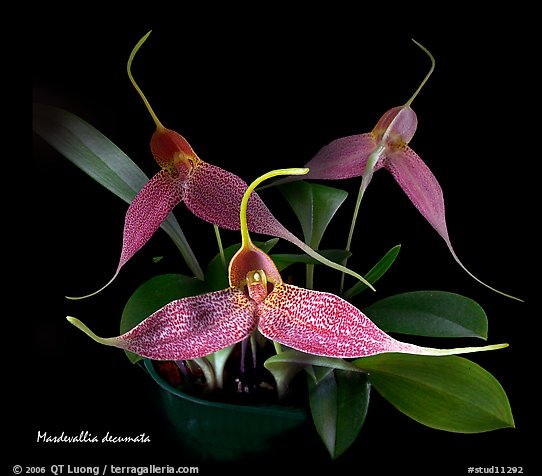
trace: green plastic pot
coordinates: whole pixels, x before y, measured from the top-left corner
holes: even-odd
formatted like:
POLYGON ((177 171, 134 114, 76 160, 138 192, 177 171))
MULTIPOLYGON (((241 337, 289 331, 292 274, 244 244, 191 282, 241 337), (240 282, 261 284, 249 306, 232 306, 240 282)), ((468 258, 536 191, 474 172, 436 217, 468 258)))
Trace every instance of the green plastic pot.
POLYGON ((184 393, 173 387, 157 373, 151 361, 145 359, 144 367, 158 385, 162 410, 170 423, 171 429, 180 446, 189 454, 204 460, 222 462, 263 457, 267 454, 277 455, 279 451, 281 456, 294 455, 298 457, 303 452, 313 452, 318 442, 309 413, 303 408, 274 405, 240 405, 207 401, 184 393))

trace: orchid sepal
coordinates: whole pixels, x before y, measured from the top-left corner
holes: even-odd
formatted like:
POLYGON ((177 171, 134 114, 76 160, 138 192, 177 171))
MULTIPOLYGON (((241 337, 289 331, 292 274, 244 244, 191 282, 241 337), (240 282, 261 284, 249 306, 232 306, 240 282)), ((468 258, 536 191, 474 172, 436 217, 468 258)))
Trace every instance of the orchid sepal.
POLYGON ((181 299, 173 301, 151 315, 131 330, 120 336, 108 338, 99 337, 80 321, 73 317, 68 317, 67 320, 100 344, 120 348, 153 360, 188 360, 205 356, 241 341, 257 327, 253 318, 254 304, 238 289, 226 289, 224 290, 181 299))

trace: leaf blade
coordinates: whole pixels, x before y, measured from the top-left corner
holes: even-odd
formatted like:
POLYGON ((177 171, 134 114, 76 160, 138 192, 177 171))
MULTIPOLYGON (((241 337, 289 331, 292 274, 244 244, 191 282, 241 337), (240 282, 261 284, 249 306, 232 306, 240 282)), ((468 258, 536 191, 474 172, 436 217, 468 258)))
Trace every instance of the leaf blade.
POLYGON ((366 375, 345 371, 335 370, 317 381, 308 376, 307 380, 309 389, 309 401, 314 424, 331 457, 335 459, 344 453, 356 439, 364 423, 369 403, 370 385, 366 375))
POLYGON ((471 299, 458 294, 440 291, 414 291, 391 296, 378 301, 363 310, 383 331, 433 337, 474 337, 487 339, 488 327, 488 321, 487 316, 481 306, 471 299))
POLYGON ((264 365, 268 370, 272 369, 273 365, 280 363, 294 364, 298 364, 302 366, 307 366, 311 365, 354 372, 364 372, 364 370, 357 366, 345 360, 336 358, 326 357, 314 355, 290 349, 268 358, 264 365))
MULTIPOLYGON (((33 104, 33 127, 37 134, 71 162, 101 185, 127 203, 131 203, 137 194, 149 180, 140 168, 119 148, 104 135, 84 120, 69 112, 56 107, 39 104, 33 104)), ((198 279, 203 279, 203 272, 195 256, 192 251, 180 226, 171 213, 162 225, 162 227, 178 248, 190 269, 198 279)))
POLYGON ((285 351, 270 357, 264 362, 264 366, 273 376, 277 384, 277 389, 281 399, 286 393, 290 380, 302 369, 314 366, 318 368, 337 369, 358 373, 363 371, 346 360, 319 356, 309 354, 291 349, 285 351))
MULTIPOLYGON (((401 245, 396 245, 389 250, 375 265, 365 276, 368 281, 373 284, 381 278, 389 269, 397 257, 401 247, 401 245)), ((369 288, 364 282, 357 282, 356 284, 344 292, 344 298, 348 300, 369 288)))
POLYGON ((281 186, 279 189, 292 208, 298 219, 301 225, 306 243, 313 249, 318 249, 320 242, 327 227, 338 209, 347 197, 348 193, 342 190, 318 184, 303 181, 281 186))
POLYGON ((434 357, 406 354, 379 354, 381 355, 357 359, 354 364, 369 372, 369 380, 379 393, 401 412, 420 423, 433 428, 460 433, 476 433, 515 426, 510 406, 505 391, 497 380, 487 371, 473 362, 457 356, 434 357))

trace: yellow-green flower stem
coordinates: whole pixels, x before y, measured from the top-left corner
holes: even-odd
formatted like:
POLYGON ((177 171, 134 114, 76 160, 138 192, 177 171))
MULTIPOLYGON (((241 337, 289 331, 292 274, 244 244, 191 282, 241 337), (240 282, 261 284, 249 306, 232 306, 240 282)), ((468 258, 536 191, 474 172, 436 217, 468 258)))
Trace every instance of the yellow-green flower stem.
MULTIPOLYGON (((306 288, 309 289, 313 289, 314 285, 314 265, 312 264, 306 264, 306 288)), ((341 274, 344 276, 344 273, 341 274)))
POLYGON ((247 222, 247 211, 248 201, 252 193, 262 182, 271 178, 283 175, 304 175, 309 172, 309 168, 290 168, 288 169, 279 169, 271 171, 255 179, 249 186, 245 192, 241 202, 240 211, 240 225, 242 241, 242 247, 246 248, 252 245, 252 242, 250 238, 247 222))
POLYGON ((217 242, 219 248, 219 252, 222 264, 225 271, 227 274, 228 267, 226 261, 223 247, 220 234, 219 227, 215 224, 213 225, 217 242))
POLYGON ((275 341, 273 341, 273 343, 275 350, 276 354, 279 354, 283 352, 283 350, 281 344, 275 341))
POLYGON ((159 120, 153 110, 150 104, 146 98, 142 91, 134 79, 131 72, 131 66, 134 58, 136 54, 152 32, 152 30, 143 36, 135 46, 132 51, 129 57, 127 65, 127 73, 130 80, 132 84, 140 96, 154 121, 156 125, 158 130, 164 130, 165 128, 159 120))
MULTIPOLYGON (((374 168, 377 162, 384 150, 384 146, 380 146, 371 153, 367 161, 364 173, 362 176, 360 187, 357 198, 346 245, 345 250, 350 252, 355 227, 356 225, 360 207, 365 191, 371 180, 373 175, 374 168)), ((341 275, 340 289, 339 294, 343 294, 345 274, 344 271, 341 275)), ((346 266, 349 258, 345 258, 342 265, 346 266)))

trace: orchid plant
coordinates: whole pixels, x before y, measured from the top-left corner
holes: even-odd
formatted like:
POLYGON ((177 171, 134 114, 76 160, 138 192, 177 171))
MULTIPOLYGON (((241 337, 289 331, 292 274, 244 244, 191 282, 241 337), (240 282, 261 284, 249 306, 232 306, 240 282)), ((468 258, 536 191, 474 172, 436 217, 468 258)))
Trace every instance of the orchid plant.
POLYGON ((429 427, 455 432, 473 433, 515 426, 505 391, 488 371, 456 354, 502 349, 507 343, 444 349, 421 346, 395 339, 390 333, 437 337, 487 339, 488 318, 480 306, 468 297, 441 291, 413 291, 383 298, 361 310, 351 301, 375 283, 391 267, 399 251, 398 245, 385 254, 365 276, 345 268, 361 199, 374 171, 387 167, 415 205, 446 242, 457 262, 446 229, 442 191, 433 174, 408 145, 416 128, 416 117, 410 105, 434 69, 434 57, 423 47, 432 60, 432 68, 409 102, 386 113, 371 133, 339 139, 325 147, 304 168, 280 169, 265 173, 248 186, 242 179, 199 158, 185 138, 162 125, 133 77, 131 67, 135 55, 150 33, 138 42, 128 60, 127 71, 130 80, 144 102, 157 127, 151 139, 151 151, 161 170, 149 180, 125 154, 94 128, 69 112, 39 104, 34 108, 35 130, 60 152, 103 185, 130 203, 125 218, 121 256, 111 284, 121 269, 161 226, 174 240, 194 276, 175 274, 159 275, 141 285, 125 305, 118 337, 99 337, 77 318, 69 316, 68 321, 100 344, 123 349, 132 363, 149 358, 160 369, 162 362, 177 370, 175 383, 185 391, 206 398, 226 398, 227 380, 237 375, 235 393, 249 393, 265 387, 279 404, 292 404, 293 382, 304 382, 315 428, 333 459, 341 455, 355 441, 363 425, 372 387, 404 414, 429 427), (362 181, 346 249, 317 251, 321 239, 347 195, 345 191, 301 180, 279 187, 301 223, 305 241, 299 239, 280 224, 255 191, 264 180, 283 175, 317 179, 340 179, 362 175, 362 181), (203 272, 180 227, 171 212, 182 200, 196 217, 213 224, 220 252, 203 272), (359 283, 337 294, 313 289, 313 271, 318 263, 358 278, 359 283), (305 288, 284 281, 280 272, 295 264, 307 265, 305 288), (305 254, 270 254, 279 237, 298 246, 305 254), (241 231, 241 243, 224 248, 219 228, 241 231), (250 232, 276 237, 268 242, 252 242, 250 232), (250 388, 247 379, 257 371, 261 378, 250 388), (236 372, 231 371, 231 360, 238 359, 236 372), (250 352, 252 365, 245 363, 250 352))

